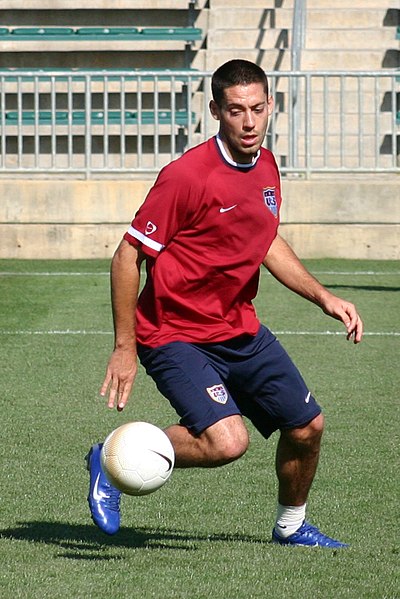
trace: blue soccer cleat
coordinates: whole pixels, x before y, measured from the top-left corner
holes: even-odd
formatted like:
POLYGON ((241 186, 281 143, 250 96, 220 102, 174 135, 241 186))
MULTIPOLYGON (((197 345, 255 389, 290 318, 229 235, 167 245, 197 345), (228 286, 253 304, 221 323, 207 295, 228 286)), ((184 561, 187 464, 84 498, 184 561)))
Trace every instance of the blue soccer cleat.
POLYGON ((102 444, 97 444, 92 446, 86 458, 87 468, 90 473, 90 486, 87 500, 90 508, 92 519, 97 526, 105 533, 111 535, 115 534, 120 529, 120 504, 121 492, 109 483, 101 467, 100 459, 100 455, 102 444))
POLYGON ((315 547, 317 546, 331 548, 341 548, 348 547, 348 544, 343 543, 329 537, 320 532, 318 528, 304 521, 301 527, 295 532, 287 538, 282 538, 273 528, 272 537, 273 542, 283 545, 302 546, 310 546, 315 547))

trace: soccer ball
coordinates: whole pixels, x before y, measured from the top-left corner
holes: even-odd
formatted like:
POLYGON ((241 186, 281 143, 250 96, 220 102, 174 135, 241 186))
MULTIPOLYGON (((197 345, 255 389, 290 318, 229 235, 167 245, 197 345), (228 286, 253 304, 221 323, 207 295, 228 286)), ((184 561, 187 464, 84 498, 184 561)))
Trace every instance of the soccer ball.
POLYGON ((173 470, 175 458, 173 447, 167 435, 159 428, 149 423, 143 422, 131 422, 120 426, 109 434, 104 442, 100 456, 102 467, 107 478, 119 490, 130 495, 144 495, 154 492, 167 482, 173 470))

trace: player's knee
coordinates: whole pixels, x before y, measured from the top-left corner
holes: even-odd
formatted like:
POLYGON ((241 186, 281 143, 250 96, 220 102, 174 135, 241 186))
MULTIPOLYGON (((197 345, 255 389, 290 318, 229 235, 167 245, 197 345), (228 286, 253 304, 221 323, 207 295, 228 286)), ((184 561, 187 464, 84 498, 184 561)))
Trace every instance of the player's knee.
POLYGON ((307 425, 306 430, 308 437, 311 441, 314 439, 319 441, 323 433, 324 427, 324 418, 321 412, 318 416, 317 416, 307 425))
POLYGON ((240 458, 246 451, 248 447, 248 437, 247 433, 242 435, 239 437, 232 437, 224 440, 224 442, 219 449, 220 453, 220 457, 224 463, 228 463, 236 460, 240 458))
POLYGON ((315 447, 319 447, 320 441, 323 433, 324 425, 324 418, 322 414, 320 414, 304 426, 288 430, 283 433, 289 443, 295 445, 299 448, 303 448, 306 450, 315 447))
POLYGON ((209 440, 209 449, 216 466, 226 464, 238 459, 246 452, 249 443, 248 432, 242 421, 236 422, 231 422, 227 420, 215 429, 209 440))

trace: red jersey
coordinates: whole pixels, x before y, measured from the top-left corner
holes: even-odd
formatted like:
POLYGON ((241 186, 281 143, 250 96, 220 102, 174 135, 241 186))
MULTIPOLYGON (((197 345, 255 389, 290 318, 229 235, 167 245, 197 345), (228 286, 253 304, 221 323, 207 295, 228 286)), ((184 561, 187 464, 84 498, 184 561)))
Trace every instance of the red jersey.
POLYGON ((262 148, 255 163, 249 168, 229 163, 222 154, 214 137, 189 151, 162 169, 154 185, 133 220, 124 238, 133 245, 140 243, 147 256, 147 281, 137 303, 137 338, 140 343, 154 347, 173 341, 181 341, 202 343, 223 341, 245 333, 256 335, 260 325, 252 302, 258 290, 260 266, 277 232, 281 199, 279 173, 272 152, 262 148))

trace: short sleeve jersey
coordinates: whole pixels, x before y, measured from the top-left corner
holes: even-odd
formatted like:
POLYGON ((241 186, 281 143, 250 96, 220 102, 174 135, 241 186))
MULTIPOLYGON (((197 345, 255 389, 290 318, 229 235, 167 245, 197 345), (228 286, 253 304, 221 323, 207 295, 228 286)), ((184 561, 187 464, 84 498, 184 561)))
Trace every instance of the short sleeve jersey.
POLYGON ((260 266, 277 232, 281 199, 279 173, 272 153, 263 147, 253 167, 244 169, 228 162, 219 149, 217 141, 215 136, 164 167, 135 216, 124 238, 133 245, 141 245, 147 257, 147 280, 138 300, 137 313, 137 341, 152 348, 174 341, 184 341, 198 343, 219 342, 247 333, 255 335, 260 325, 252 302, 258 290, 260 266))

